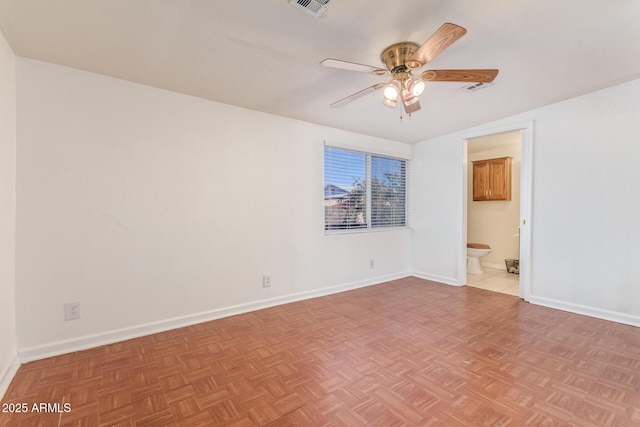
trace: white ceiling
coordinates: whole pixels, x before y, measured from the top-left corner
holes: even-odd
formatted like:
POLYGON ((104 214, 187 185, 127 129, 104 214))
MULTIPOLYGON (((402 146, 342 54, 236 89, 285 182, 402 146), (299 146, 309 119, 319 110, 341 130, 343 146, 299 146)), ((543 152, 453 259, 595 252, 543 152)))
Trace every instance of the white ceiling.
POLYGON ((16 55, 68 66, 225 103, 370 135, 411 143, 497 119, 640 77, 640 0, 333 0, 326 15, 318 19, 293 7, 283 0, 0 0, 0 27, 16 55), (394 111, 382 105, 380 93, 372 93, 338 109, 328 107, 333 102, 385 79, 361 73, 320 67, 319 61, 331 57, 380 67, 379 53, 387 46, 399 41, 423 42, 445 21, 463 26, 469 31, 425 68, 497 68, 501 71, 491 87, 471 94, 461 90, 463 83, 431 82, 421 100, 423 109, 400 121, 399 105, 394 111))

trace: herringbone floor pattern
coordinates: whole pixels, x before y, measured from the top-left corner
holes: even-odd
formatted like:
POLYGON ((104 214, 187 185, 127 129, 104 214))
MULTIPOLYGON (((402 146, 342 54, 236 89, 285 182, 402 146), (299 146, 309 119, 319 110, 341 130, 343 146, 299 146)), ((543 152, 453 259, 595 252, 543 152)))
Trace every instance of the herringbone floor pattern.
POLYGON ((72 407, 69 413, 1 413, 0 424, 12 426, 101 426, 111 425, 134 426, 465 426, 640 426, 640 329, 523 303, 517 297, 469 287, 457 288, 411 277, 357 290, 271 308, 22 365, 12 383, 2 403, 66 402, 72 407))

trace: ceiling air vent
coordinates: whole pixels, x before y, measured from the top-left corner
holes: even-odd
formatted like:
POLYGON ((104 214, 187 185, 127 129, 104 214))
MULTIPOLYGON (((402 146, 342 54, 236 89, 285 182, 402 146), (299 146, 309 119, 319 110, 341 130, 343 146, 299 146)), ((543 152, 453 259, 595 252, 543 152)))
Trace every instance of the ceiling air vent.
POLYGON ((308 13, 316 17, 322 16, 327 10, 329 5, 333 0, 290 0, 290 4, 295 7, 308 13))
POLYGON ((488 87, 492 85, 488 83, 478 82, 479 83, 475 83, 462 87, 463 90, 469 92, 474 92, 488 87))

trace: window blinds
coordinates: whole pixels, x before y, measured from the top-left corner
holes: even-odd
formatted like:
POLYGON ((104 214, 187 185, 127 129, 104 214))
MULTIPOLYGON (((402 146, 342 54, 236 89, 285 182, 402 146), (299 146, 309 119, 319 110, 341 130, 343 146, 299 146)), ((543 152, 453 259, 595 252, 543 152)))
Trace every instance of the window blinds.
POLYGON ((325 230, 338 230, 371 229, 387 227, 398 227, 406 225, 407 197, 407 164, 406 160, 341 149, 325 146, 324 157, 324 192, 325 230))

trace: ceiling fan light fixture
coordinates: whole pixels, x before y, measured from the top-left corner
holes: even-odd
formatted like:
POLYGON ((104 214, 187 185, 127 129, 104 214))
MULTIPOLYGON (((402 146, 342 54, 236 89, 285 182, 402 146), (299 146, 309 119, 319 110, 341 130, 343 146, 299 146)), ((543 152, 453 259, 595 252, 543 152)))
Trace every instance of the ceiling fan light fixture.
POLYGON ((403 102, 405 106, 409 106, 419 101, 419 97, 418 96, 414 96, 410 91, 405 89, 404 91, 403 89, 403 102))
POLYGON ((395 99, 389 99, 385 97, 383 99, 383 104, 388 107, 394 109, 397 104, 397 98, 395 99))
POLYGON ((394 81, 384 86, 383 93, 384 100, 395 101, 397 100, 400 94, 400 88, 398 83, 394 81))
POLYGON ((421 96, 425 89, 426 85, 422 79, 413 77, 411 79, 407 80, 406 85, 406 89, 415 97, 421 96))

